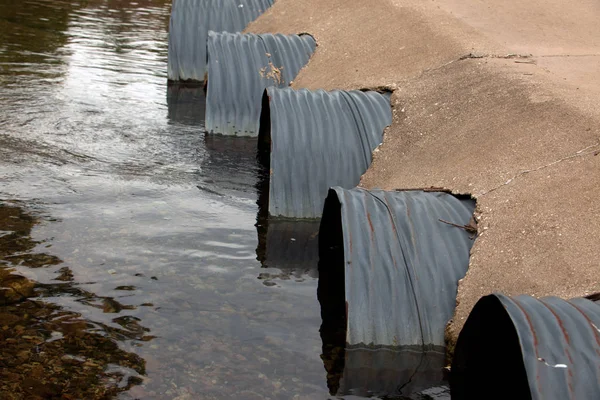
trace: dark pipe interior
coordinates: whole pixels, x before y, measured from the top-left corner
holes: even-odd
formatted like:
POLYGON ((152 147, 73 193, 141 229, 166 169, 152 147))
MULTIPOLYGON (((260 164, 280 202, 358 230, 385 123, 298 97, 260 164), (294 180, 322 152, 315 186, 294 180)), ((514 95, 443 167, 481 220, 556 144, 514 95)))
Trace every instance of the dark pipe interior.
POLYGON ((261 164, 269 171, 270 167, 271 139, 271 128, 270 105, 270 100, 267 89, 263 93, 261 111, 259 122, 258 149, 258 157, 261 164))
POLYGON ((327 372, 327 382, 331 395, 337 395, 341 378, 344 370, 347 322, 345 292, 345 282, 343 236, 341 214, 341 205, 334 190, 330 190, 326 200, 319 230, 319 278, 317 294, 321 307, 322 324, 320 329, 320 333, 323 344, 321 357, 327 372))
POLYGON ((452 365, 450 381, 453 400, 476 399, 501 399, 530 400, 531 396, 521 350, 517 333, 513 323, 497 296, 491 295, 483 298, 476 304, 459 336, 452 365))
POLYGON ((585 297, 585 298, 595 302, 599 302, 600 300, 600 293, 596 293, 589 295, 585 297))
POLYGON ((257 147, 257 158, 259 165, 259 178, 256 186, 258 197, 257 203, 258 207, 257 221, 256 225, 258 235, 257 260, 264 264, 266 257, 266 238, 268 230, 268 221, 270 170, 271 131, 269 99, 265 89, 262 100, 262 106, 260 118, 259 133, 257 147))
POLYGON ((256 251, 257 255, 257 259, 261 264, 265 262, 266 256, 266 239, 268 231, 268 225, 269 221, 268 214, 268 204, 269 182, 268 170, 265 171, 261 166, 258 177, 256 186, 258 197, 257 202, 258 208, 256 225, 258 237, 258 245, 256 251))

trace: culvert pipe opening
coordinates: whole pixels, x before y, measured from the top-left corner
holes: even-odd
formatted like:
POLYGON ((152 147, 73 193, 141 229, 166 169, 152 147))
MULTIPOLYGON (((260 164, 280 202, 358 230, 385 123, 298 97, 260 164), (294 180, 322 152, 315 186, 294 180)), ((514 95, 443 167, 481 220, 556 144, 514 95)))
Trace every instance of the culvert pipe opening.
POLYGON ((318 266, 319 278, 317 294, 321 309, 322 324, 320 329, 320 333, 323 344, 322 351, 322 357, 327 374, 327 384, 331 395, 337 395, 339 391, 340 381, 344 372, 347 322, 345 294, 344 271, 343 236, 341 214, 341 205, 334 190, 330 190, 325 202, 323 216, 321 220, 319 231, 319 262, 318 266))
POLYGON ((356 188, 349 190, 336 187, 330 190, 325 203, 319 236, 319 299, 322 309, 323 357, 329 380, 329 387, 340 395, 362 393, 366 395, 406 395, 441 383, 445 352, 444 329, 454 311, 458 281, 467 272, 473 236, 463 228, 472 218, 476 202, 467 198, 458 198, 450 194, 418 191, 392 192, 356 188))
POLYGON ((389 96, 371 91, 329 91, 269 87, 263 95, 261 119, 259 134, 265 160, 269 160, 270 183, 269 204, 269 215, 290 218, 320 218, 323 211, 323 201, 332 185, 349 189, 355 187, 371 164, 373 150, 382 143, 384 128, 391 124, 392 116, 389 96), (265 154, 268 148, 271 154, 269 159, 265 154))
POLYGON ((318 278, 318 243, 319 219, 301 219, 279 218, 268 215, 271 153, 271 126, 269 100, 268 91, 263 92, 257 147, 257 156, 261 170, 259 181, 257 185, 259 209, 257 215, 258 246, 256 251, 258 259, 265 270, 261 273, 259 278, 268 286, 276 285, 278 281, 292 279, 298 280, 318 278))
POLYGON ((257 151, 258 159, 262 167, 268 172, 270 168, 271 148, 272 144, 271 133, 271 121, 270 98, 267 90, 265 89, 262 96, 261 105, 261 111, 259 121, 258 147, 257 151))
POLYGON ((531 399, 518 334, 512 321, 499 299, 494 294, 483 298, 476 304, 461 332, 455 350, 451 373, 451 390, 453 399, 480 399, 483 397, 493 399, 514 399, 527 400, 531 399))
POLYGON ((506 398, 543 400, 576 399, 600 399, 600 381, 597 368, 600 364, 600 304, 585 298, 566 300, 555 297, 536 298, 525 295, 511 297, 499 294, 482 297, 475 306, 458 338, 452 370, 452 398, 463 399, 480 398, 481 393, 492 399, 502 399, 506 398), (489 397, 488 389, 493 387, 493 391, 489 397))

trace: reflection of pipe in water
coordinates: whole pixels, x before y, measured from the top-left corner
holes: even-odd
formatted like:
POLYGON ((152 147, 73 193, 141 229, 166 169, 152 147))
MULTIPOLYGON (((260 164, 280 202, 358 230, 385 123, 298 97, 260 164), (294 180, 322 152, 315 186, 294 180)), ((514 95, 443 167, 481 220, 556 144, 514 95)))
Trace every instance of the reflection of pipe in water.
POLYGON ((220 135, 206 135, 204 140, 205 148, 208 154, 201 164, 203 184, 197 186, 202 190, 216 192, 222 195, 224 191, 255 193, 257 181, 260 170, 256 157, 256 150, 257 144, 256 139, 248 138, 229 137, 220 135))
POLYGON ((319 280, 318 295, 321 305, 322 321, 323 357, 328 376, 328 384, 332 394, 409 394, 441 383, 444 363, 444 329, 454 310, 458 280, 466 273, 473 239, 467 230, 475 205, 471 199, 459 199, 449 194, 417 191, 392 192, 334 188, 330 191, 325 204, 319 235, 319 280))
POLYGON ((203 85, 195 85, 169 84, 167 88, 168 121, 193 126, 204 126, 206 101, 206 94, 203 85))
POLYGON ((269 272, 261 273, 260 278, 265 280, 268 286, 273 278, 282 279, 302 279, 305 275, 314 278, 318 278, 318 240, 319 220, 284 220, 272 218, 260 219, 260 211, 257 226, 259 241, 257 251, 257 258, 264 268, 278 269, 278 272, 269 272))

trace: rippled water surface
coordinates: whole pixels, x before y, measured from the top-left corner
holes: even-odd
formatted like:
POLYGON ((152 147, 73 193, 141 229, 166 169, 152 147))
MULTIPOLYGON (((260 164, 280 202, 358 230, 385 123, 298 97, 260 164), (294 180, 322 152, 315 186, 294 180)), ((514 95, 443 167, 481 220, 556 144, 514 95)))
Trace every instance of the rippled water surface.
POLYGON ((259 173, 253 140, 206 138, 203 132, 203 88, 166 87, 167 32, 171 1, 132 1, 98 0, 82 1, 0 0, 0 245, 0 279, 4 279, 0 323, 7 344, 0 389, 6 398, 53 398, 70 391, 84 398, 118 395, 122 399, 281 398, 327 398, 326 372, 321 358, 320 311, 316 295, 316 259, 308 256, 288 266, 285 253, 302 254, 292 243, 302 246, 314 239, 315 227, 301 227, 306 240, 292 240, 295 228, 278 227, 268 235, 262 225, 257 228, 259 173))

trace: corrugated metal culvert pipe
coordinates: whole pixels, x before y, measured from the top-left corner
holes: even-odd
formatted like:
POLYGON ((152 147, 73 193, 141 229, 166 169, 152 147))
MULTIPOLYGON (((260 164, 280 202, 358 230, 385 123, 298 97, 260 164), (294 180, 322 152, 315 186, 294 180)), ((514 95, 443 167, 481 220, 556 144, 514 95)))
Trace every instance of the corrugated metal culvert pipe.
POLYGON ((173 0, 169 31, 168 62, 168 79, 172 81, 204 81, 207 70, 207 54, 206 45, 209 31, 226 32, 240 32, 252 21, 256 19, 273 4, 274 0, 173 0))
POLYGON ((584 298, 565 300, 554 297, 538 299, 528 296, 509 297, 501 294, 493 294, 480 299, 469 316, 459 336, 452 366, 451 383, 452 399, 490 399, 577 400, 600 399, 600 304, 584 298))
POLYGON ((207 43, 208 53, 208 81, 206 119, 206 130, 210 133, 241 136, 257 136, 263 90, 270 86, 286 87, 296 76, 302 67, 307 64, 316 47, 316 43, 313 37, 307 34, 295 35, 269 34, 238 34, 210 32, 207 43))
POLYGON ((411 191, 395 192, 359 189, 347 190, 337 187, 330 190, 326 200, 319 235, 319 283, 318 292, 323 322, 321 330, 325 368, 328 372, 328 385, 332 394, 405 395, 421 390, 442 379, 444 356, 444 329, 454 311, 458 281, 464 276, 468 268, 470 251, 475 236, 469 229, 475 205, 473 200, 438 192, 411 191), (370 369, 369 376, 363 372, 370 369))
POLYGON ((349 189, 355 187, 371 163, 373 150, 381 143, 385 127, 391 124, 392 119, 389 93, 380 93, 373 91, 322 91, 296 90, 289 88, 281 89, 272 87, 265 90, 260 120, 259 149, 263 162, 269 170, 268 211, 271 216, 293 218, 319 218, 323 210, 324 199, 330 187, 339 186, 349 189))

